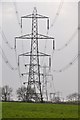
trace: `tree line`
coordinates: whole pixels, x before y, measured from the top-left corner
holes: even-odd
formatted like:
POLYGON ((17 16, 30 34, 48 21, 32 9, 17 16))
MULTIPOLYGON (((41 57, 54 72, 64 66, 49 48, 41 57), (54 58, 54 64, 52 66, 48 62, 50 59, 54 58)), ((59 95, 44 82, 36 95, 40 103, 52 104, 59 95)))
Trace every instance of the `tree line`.
MULTIPOLYGON (((17 97, 19 102, 20 101, 26 101, 24 102, 29 101, 36 101, 36 102, 40 101, 40 96, 37 94, 36 93, 34 89, 29 86, 27 88, 23 86, 19 87, 16 91, 17 97)), ((12 91, 13 93, 13 89, 7 85, 6 85, 2 87, 0 87, 0 101, 6 101, 4 102, 9 101, 13 101, 12 96, 13 96, 12 91)), ((79 102, 80 100, 80 94, 75 92, 75 93, 70 94, 66 97, 68 102, 79 102)), ((60 103, 60 99, 59 97, 59 101, 60 103)))
MULTIPOLYGON (((27 88, 23 86, 19 87, 16 91, 17 97, 19 102, 20 101, 40 101, 40 96, 37 94, 36 93, 34 89, 29 86, 27 88), (33 98, 34 98, 34 99, 33 100, 33 98)), ((13 93, 13 89, 7 85, 6 85, 2 87, 0 87, 0 101, 6 101, 4 102, 9 101, 13 101, 12 96, 13 96, 12 91, 13 93)))

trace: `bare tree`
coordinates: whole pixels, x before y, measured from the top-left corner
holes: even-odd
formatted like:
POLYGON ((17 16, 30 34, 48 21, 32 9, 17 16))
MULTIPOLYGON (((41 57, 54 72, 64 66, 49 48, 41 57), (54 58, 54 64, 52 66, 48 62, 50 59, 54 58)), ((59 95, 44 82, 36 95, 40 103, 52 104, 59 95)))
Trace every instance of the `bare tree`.
POLYGON ((78 100, 80 103, 80 93, 78 93, 78 100))
POLYGON ((4 87, 3 85, 1 92, 2 90, 2 96, 1 94, 2 100, 3 101, 10 101, 10 99, 12 95, 12 88, 7 85, 5 85, 4 87))
POLYGON ((29 86, 27 88, 23 86, 19 88, 18 87, 17 94, 18 100, 25 101, 33 101, 32 97, 33 99, 34 97, 34 101, 39 101, 39 96, 36 94, 34 89, 29 86))
POLYGON ((78 101, 80 98, 80 94, 76 93, 73 93, 69 95, 68 94, 67 99, 69 101, 78 101))
POLYGON ((26 101, 26 96, 27 88, 22 86, 23 87, 18 88, 17 93, 18 100, 25 101, 26 101))
POLYGON ((54 101, 57 103, 61 102, 60 97, 58 96, 56 97, 55 97, 54 101))
POLYGON ((0 86, 0 101, 2 101, 2 91, 0 86))

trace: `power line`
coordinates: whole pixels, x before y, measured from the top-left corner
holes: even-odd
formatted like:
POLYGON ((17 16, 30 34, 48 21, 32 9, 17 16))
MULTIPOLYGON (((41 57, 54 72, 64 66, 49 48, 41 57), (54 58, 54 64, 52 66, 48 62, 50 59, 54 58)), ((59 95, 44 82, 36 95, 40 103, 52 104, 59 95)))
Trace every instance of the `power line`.
MULTIPOLYGON (((19 20, 19 14, 16 2, 13 1, 14 6, 15 8, 15 12, 18 23, 19 27, 20 25, 21 34, 22 36, 22 29, 21 24, 19 20)), ((22 42, 22 51, 24 54, 24 48, 23 39, 22 42)), ((23 62, 25 66, 25 60, 23 55, 23 62)))
MULTIPOLYGON (((11 65, 4 52, 1 47, 0 45, 1 52, 2 50, 1 54, 4 61, 8 66, 11 70, 18 70, 20 80, 20 84, 21 82, 20 69, 17 63, 17 68, 15 68, 11 65)), ((2 36, 4 41, 11 50, 14 50, 13 46, 12 48, 6 37, 2 29, 1 28, 0 26, 0 32, 2 36)), ((22 33, 21 25, 19 21, 19 14, 17 9, 16 2, 14 2, 15 10, 16 17, 18 22, 19 27, 20 25, 21 33, 22 33)), ((15 58, 17 54, 16 53, 15 51, 15 58)), ((22 44, 22 48, 23 50, 23 46, 22 44)), ((21 85, 22 85, 22 84, 21 83, 21 85)))
MULTIPOLYGON (((74 31, 74 32, 70 38, 63 46, 58 49, 57 49, 54 51, 52 51, 52 59, 53 57, 53 53, 56 52, 60 51, 67 47, 72 41, 77 34, 79 27, 74 31)), ((62 9, 63 1, 64 0, 62 0, 60 4, 55 17, 52 24, 51 24, 50 28, 53 27, 60 13, 61 7, 62 9)), ((45 43, 45 47, 44 51, 46 51, 47 39, 45 43)), ((44 59, 44 57, 42 62, 43 64, 44 59)), ((48 30, 47 35, 49 32, 48 30)), ((57 72, 56 70, 55 72, 57 72)), ((61 70, 60 69, 60 71, 61 71, 61 70)))
MULTIPOLYGON (((53 55, 55 52, 59 52, 65 48, 69 46, 68 45, 72 42, 73 39, 74 41, 74 37, 77 35, 78 31, 78 27, 74 32, 70 38, 63 46, 59 48, 54 50, 53 52, 52 50, 52 61, 53 59, 53 55)), ((61 72, 61 70, 58 71, 54 70, 54 72, 61 72)))
MULTIPOLYGON (((11 70, 18 70, 19 76, 20 78, 20 72, 19 67, 15 68, 13 67, 7 58, 2 48, 1 47, 0 45, 1 52, 0 53, 1 54, 4 61, 11 70)), ((2 31, 0 26, 0 32, 2 36, 4 41, 11 50, 14 50, 13 46, 12 48, 6 37, 3 31, 3 29, 2 31)), ((20 83, 22 86, 21 81, 21 77, 20 79, 20 83)))
POLYGON ((59 52, 69 46, 69 44, 73 41, 75 36, 76 36, 78 32, 78 28, 77 28, 72 35, 68 41, 61 47, 57 49, 53 50, 52 51, 52 61, 53 59, 53 55, 55 52, 59 52))
MULTIPOLYGON (((55 16, 49 30, 47 30, 47 34, 48 36, 49 32, 56 22, 60 14, 60 12, 62 8, 64 1, 65 0, 61 0, 61 1, 58 8, 55 16)), ((45 42, 44 52, 46 52, 47 44, 47 39, 45 42)), ((43 64, 44 58, 43 56, 43 59, 41 63, 43 64)))
POLYGON ((4 61, 11 70, 17 70, 17 68, 14 68, 9 61, 6 56, 1 46, 0 47, 0 54, 1 54, 4 61))
MULTIPOLYGON (((18 12, 17 5, 16 5, 16 2, 13 1, 13 3, 15 8, 15 14, 16 14, 17 21, 20 28, 21 32, 22 35, 22 29, 21 29, 21 24, 19 20, 19 12, 18 12)), ((18 68, 18 75, 19 75, 20 83, 22 85, 22 81, 21 80, 20 66, 18 65, 18 63, 17 63, 17 50, 15 49, 15 58, 16 58, 17 69, 18 68)), ((24 53, 24 46, 23 46, 23 41, 22 41, 22 51, 24 53)), ((23 58, 23 59, 25 59, 23 58)), ((23 56, 24 57, 24 56, 23 56)), ((24 60, 23 60, 24 61, 24 60)), ((25 64, 25 63, 24 64, 25 64)))
POLYGON ((1 28, 0 26, 0 34, 1 34, 4 41, 11 50, 15 49, 12 47, 11 46, 4 33, 2 29, 1 28))
POLYGON ((20 79, 20 83, 22 86, 21 82, 20 71, 19 67, 15 68, 13 67, 7 58, 1 46, 0 47, 0 54, 1 54, 4 61, 9 68, 13 71, 14 71, 18 70, 20 79))
POLYGON ((16 2, 14 2, 14 0, 13 1, 13 3, 15 8, 15 12, 18 24, 19 24, 20 28, 21 28, 21 24, 19 20, 19 13, 17 7, 16 2))
POLYGON ((75 32, 74 30, 74 32, 68 41, 61 47, 57 49, 53 50, 52 51, 52 61, 53 59, 53 55, 55 52, 59 52, 67 47, 68 47, 68 46, 72 41, 73 39, 74 41, 74 38, 77 34, 78 33, 78 29, 77 28, 75 32))
MULTIPOLYGON (((65 0, 61 0, 61 1, 58 8, 55 16, 51 25, 50 26, 49 31, 48 29, 47 34, 49 34, 49 32, 56 22, 60 14, 64 1, 65 0)), ((46 40, 46 42, 47 42, 47 41, 46 40)))
POLYGON ((17 67, 19 77, 21 86, 22 86, 21 75, 20 71, 20 67, 17 62, 17 50, 15 48, 15 55, 17 67))
POLYGON ((52 71, 57 73, 62 72, 63 72, 73 65, 76 61, 78 58, 80 54, 76 55, 72 60, 72 61, 67 64, 67 65, 62 68, 58 70, 52 70, 52 71))
MULTIPOLYGON (((14 6, 15 8, 15 12, 17 20, 19 26, 21 31, 21 35, 22 35, 22 31, 21 24, 19 20, 19 13, 17 7, 16 2, 13 1, 14 6)), ((18 70, 18 72, 20 80, 20 84, 22 85, 21 77, 20 68, 20 67, 17 62, 17 50, 15 48, 15 54, 16 62, 18 70)), ((22 42, 22 51, 24 54, 24 48, 23 39, 22 42)), ((23 61, 25 65, 25 60, 23 55, 23 61)))
POLYGON ((78 29, 76 29, 68 41, 61 47, 57 49, 56 48, 54 52, 63 50, 64 48, 68 47, 68 46, 72 41, 73 39, 74 41, 74 38, 77 34, 78 33, 78 29))
POLYGON ((59 16, 64 2, 64 0, 60 0, 62 1, 60 3, 57 11, 52 23, 50 27, 50 29, 53 27, 59 16))

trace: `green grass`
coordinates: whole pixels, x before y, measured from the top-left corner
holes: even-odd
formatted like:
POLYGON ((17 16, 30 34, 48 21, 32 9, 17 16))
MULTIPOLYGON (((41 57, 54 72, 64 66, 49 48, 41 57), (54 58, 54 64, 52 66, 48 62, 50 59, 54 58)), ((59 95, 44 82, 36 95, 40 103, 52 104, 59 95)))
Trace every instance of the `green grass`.
POLYGON ((0 118, 2 118, 2 103, 0 101, 0 118))
POLYGON ((2 105, 2 117, 5 118, 77 118, 78 116, 78 107, 77 105, 73 105, 57 104, 48 104, 44 103, 46 104, 34 103, 27 103, 11 102, 3 102, 2 105))

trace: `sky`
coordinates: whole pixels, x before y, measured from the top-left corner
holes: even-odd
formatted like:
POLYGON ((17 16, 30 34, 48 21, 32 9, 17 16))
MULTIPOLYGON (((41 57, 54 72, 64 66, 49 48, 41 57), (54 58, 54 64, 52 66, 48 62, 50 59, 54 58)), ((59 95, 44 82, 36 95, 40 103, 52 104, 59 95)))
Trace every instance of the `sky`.
MULTIPOLYGON (((11 46, 14 47, 14 39, 16 36, 20 36, 22 34, 26 34, 31 33, 31 20, 24 20, 23 22, 23 26, 22 33, 19 25, 20 19, 21 16, 26 15, 32 13, 34 7, 36 6, 37 10, 38 13, 47 16, 49 16, 50 20, 50 26, 51 26, 55 17, 61 1, 63 2, 63 4, 61 8, 60 13, 55 22, 54 23, 53 27, 50 28, 49 33, 48 35, 54 37, 55 43, 55 51, 53 51, 52 45, 52 41, 48 40, 46 43, 46 48, 45 52, 48 54, 50 54, 52 59, 51 58, 52 64, 51 73, 53 76, 53 82, 51 82, 51 78, 47 78, 49 82, 48 83, 48 91, 50 92, 54 92, 54 89, 50 87, 52 86, 55 87, 55 90, 61 92, 62 97, 66 98, 66 96, 70 94, 78 91, 78 63, 77 61, 70 67, 64 71, 62 72, 56 73, 52 71, 57 70, 58 70, 62 68, 68 64, 74 57, 74 56, 78 54, 78 34, 75 35, 69 45, 63 49, 59 51, 56 51, 60 48, 65 45, 65 44, 71 37, 76 30, 78 25, 78 1, 76 0, 73 3, 73 0, 59 0, 51 2, 49 1, 42 2, 36 1, 32 2, 26 1, 23 2, 18 0, 19 1, 14 4, 13 1, 3 2, 2 1, 2 5, 0 3, 0 19, 2 16, 2 21, 1 25, 5 35, 11 46), (16 5, 18 11, 19 23, 15 12, 15 5, 16 5), (2 10, 1 9, 2 6, 2 10)), ((1 68, 1 64, 0 65, 0 69, 2 77, 2 85, 6 85, 6 84, 13 88, 14 92, 14 96, 15 96, 15 92, 18 87, 20 87, 23 81, 26 81, 27 77, 26 76, 20 79, 19 78, 18 71, 12 71, 5 63, 3 59, 1 62, 1 58, 0 61, 0 63, 2 62, 2 71, 1 68)), ((0 46, 2 42, 2 47, 5 53, 5 54, 12 66, 16 68, 17 66, 16 62, 15 51, 10 49, 6 44, 2 38, 2 41, 0 41, 0 46)), ((18 39, 17 46, 17 54, 24 53, 22 52, 30 51, 30 41, 28 40, 22 42, 21 40, 19 41, 18 39)), ((46 20, 39 20, 38 27, 38 32, 42 34, 46 35, 47 31, 46 27, 46 20)), ((27 58, 22 58, 21 61, 20 71, 23 72, 28 72, 28 68, 25 69, 23 66, 25 60, 25 63, 29 63, 29 59, 27 58)), ((39 40, 39 51, 44 52, 45 44, 45 40, 39 40)), ((43 66, 44 64, 48 65, 48 60, 49 59, 45 58, 44 59, 43 66)), ((40 58, 40 64, 43 59, 44 58, 42 58, 41 60, 40 58)), ((1 34, 0 37, 1 39, 1 34)), ((0 82, 1 84, 1 80, 0 82)))

